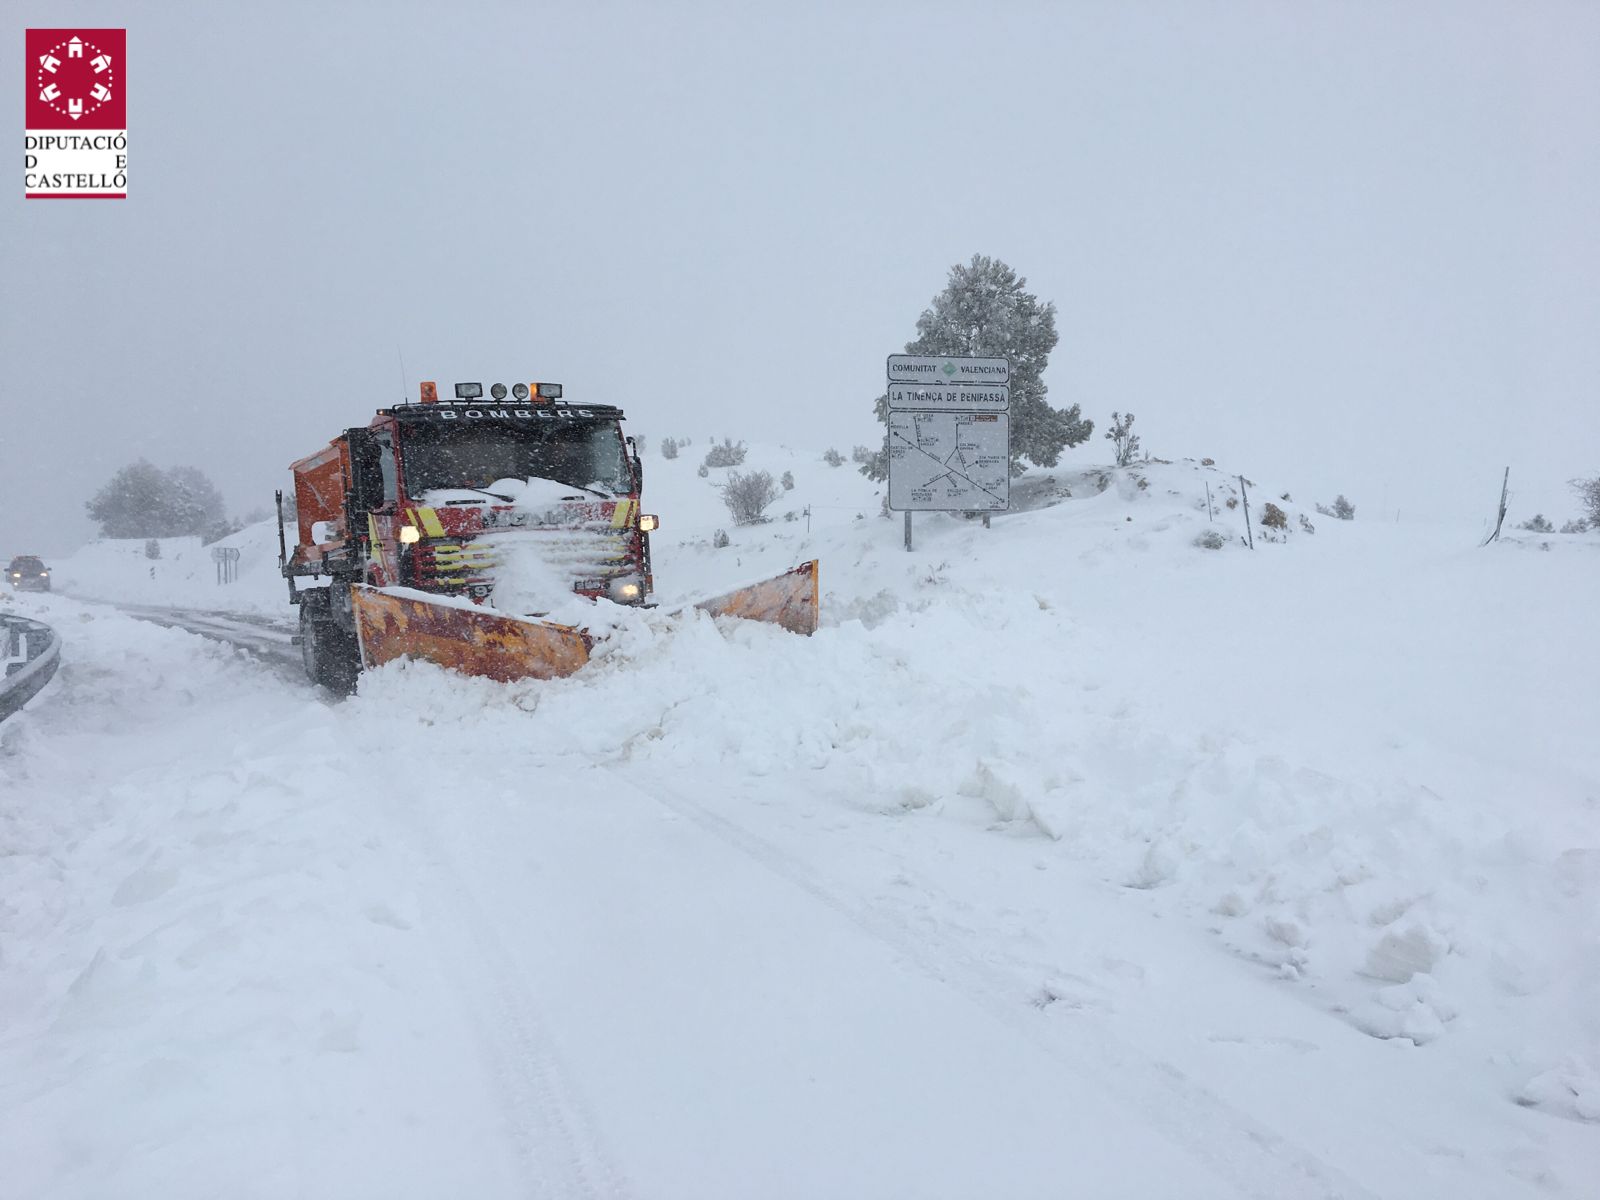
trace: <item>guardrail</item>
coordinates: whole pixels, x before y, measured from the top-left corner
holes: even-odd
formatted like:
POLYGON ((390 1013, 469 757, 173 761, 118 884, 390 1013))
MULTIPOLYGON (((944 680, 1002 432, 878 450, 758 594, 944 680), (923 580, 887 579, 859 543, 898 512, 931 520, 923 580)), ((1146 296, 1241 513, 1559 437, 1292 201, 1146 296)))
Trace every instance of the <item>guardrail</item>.
POLYGON ((49 682, 59 665, 61 640, 54 630, 41 622, 14 616, 0 615, 0 682, 0 721, 19 710, 49 682))

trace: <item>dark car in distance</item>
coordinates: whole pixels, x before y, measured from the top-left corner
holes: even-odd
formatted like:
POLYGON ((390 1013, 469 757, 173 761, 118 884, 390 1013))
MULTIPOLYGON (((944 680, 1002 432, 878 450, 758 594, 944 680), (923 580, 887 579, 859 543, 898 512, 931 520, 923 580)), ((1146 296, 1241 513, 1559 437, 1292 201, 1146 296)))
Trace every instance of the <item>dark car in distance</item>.
POLYGON ((15 590, 48 592, 50 588, 50 572, 37 556, 21 555, 12 559, 6 570, 6 579, 15 590))

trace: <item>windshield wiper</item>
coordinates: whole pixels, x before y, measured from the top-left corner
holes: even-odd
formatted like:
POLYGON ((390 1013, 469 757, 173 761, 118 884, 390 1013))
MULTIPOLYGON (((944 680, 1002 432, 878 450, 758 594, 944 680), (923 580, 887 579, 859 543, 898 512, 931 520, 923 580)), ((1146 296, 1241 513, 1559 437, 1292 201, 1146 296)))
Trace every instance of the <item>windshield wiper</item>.
MULTIPOLYGON (((480 488, 461 486, 459 490, 467 490, 474 491, 506 503, 514 503, 514 497, 505 495, 480 488)), ((472 503, 469 501, 459 500, 447 501, 445 505, 472 503)))

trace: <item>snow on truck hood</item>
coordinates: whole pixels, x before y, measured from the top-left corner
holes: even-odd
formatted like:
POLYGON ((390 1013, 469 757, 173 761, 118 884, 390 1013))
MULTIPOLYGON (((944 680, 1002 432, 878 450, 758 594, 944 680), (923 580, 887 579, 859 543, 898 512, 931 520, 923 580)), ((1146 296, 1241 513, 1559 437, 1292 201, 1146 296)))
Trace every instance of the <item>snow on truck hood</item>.
POLYGON ((434 507, 474 504, 490 507, 511 507, 532 512, 545 512, 564 502, 579 500, 612 500, 612 495, 597 483, 582 486, 538 477, 522 479, 508 477, 495 480, 481 488, 441 488, 426 490, 419 499, 422 505, 434 507))

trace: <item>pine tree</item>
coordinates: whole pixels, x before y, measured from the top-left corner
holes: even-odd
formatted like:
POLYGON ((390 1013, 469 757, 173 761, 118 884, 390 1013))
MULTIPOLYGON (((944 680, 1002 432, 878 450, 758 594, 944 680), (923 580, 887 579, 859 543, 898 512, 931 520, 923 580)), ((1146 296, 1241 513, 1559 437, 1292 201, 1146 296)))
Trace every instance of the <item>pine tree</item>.
MULTIPOLYGON (((1041 304, 1038 297, 1026 290, 1026 279, 998 260, 975 254, 969 264, 952 266, 947 286, 917 320, 918 337, 904 347, 908 354, 1006 357, 1010 363, 1011 472, 1022 473, 1024 461, 1047 467, 1056 465, 1063 449, 1081 444, 1091 436, 1094 423, 1083 418, 1078 404, 1058 410, 1047 405, 1042 375, 1057 340, 1054 303, 1041 304)), ((881 449, 860 467, 864 475, 879 482, 887 478, 887 453, 881 449)), ((887 427, 889 410, 886 392, 875 401, 876 418, 887 427)))

